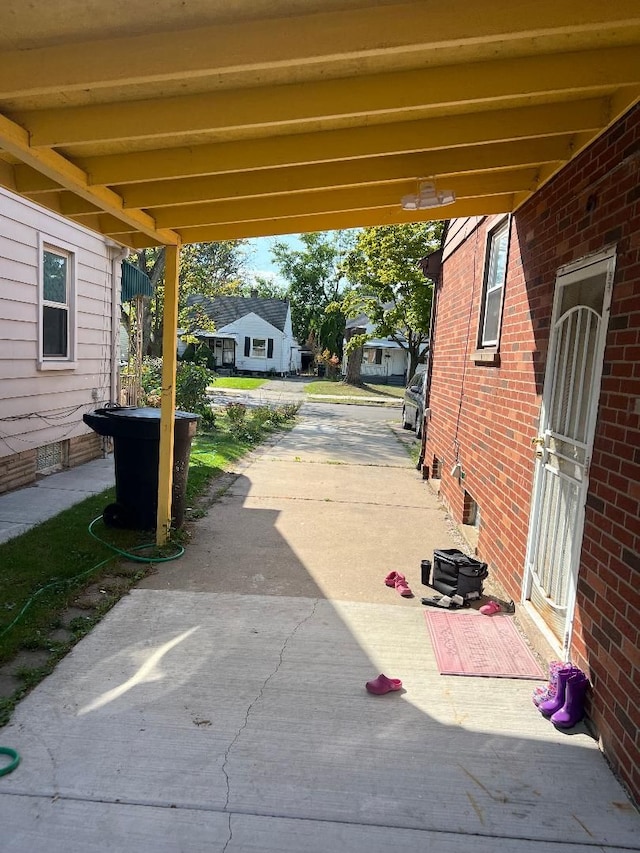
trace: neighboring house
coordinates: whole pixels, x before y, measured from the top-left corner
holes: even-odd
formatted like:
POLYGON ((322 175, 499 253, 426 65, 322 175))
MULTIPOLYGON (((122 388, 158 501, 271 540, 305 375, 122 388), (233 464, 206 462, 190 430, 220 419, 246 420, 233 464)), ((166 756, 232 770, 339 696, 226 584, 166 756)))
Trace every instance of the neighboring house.
POLYGON ((522 613, 532 640, 545 639, 554 657, 571 660, 587 672, 593 688, 587 709, 608 759, 637 799, 640 787, 640 106, 634 108, 557 174, 512 215, 451 221, 443 243, 442 268, 436 290, 423 475, 437 479, 444 504, 477 544, 476 552, 508 595, 523 603, 522 613))
POLYGON ((218 296, 212 299, 201 296, 193 296, 190 301, 194 304, 200 304, 215 324, 215 332, 196 332, 197 336, 208 344, 215 356, 216 367, 239 373, 277 374, 282 375, 299 372, 301 367, 300 346, 293 336, 290 305, 288 301, 270 298, 261 298, 253 294, 249 297, 218 296))
POLYGON ((31 483, 40 474, 82 463, 101 454, 101 439, 83 423, 82 414, 117 399, 119 356, 119 292, 122 249, 104 238, 0 188, 0 493, 31 483))
MULTIPOLYGON (((396 341, 389 338, 381 338, 372 337, 364 344, 361 368, 361 375, 364 380, 373 380, 391 384, 404 385, 409 378, 408 373, 410 358, 409 353, 396 341)), ((374 336, 374 326, 364 314, 346 322, 345 349, 349 334, 366 334, 370 336, 374 336)), ((348 357, 346 351, 343 356, 342 371, 346 373, 348 357)), ((421 354, 423 359, 428 349, 428 342, 421 347, 421 354)), ((397 336, 404 339, 402 335, 397 336)))

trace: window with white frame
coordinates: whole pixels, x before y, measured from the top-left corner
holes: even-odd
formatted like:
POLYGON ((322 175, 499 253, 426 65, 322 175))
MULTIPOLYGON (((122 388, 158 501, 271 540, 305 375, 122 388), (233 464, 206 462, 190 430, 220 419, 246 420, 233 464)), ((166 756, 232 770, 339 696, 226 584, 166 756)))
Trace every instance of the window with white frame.
POLYGON ((251 349, 251 357, 267 358, 267 340, 259 338, 252 338, 251 349))
POLYGON ((378 365, 382 364, 382 348, 366 348, 363 353, 363 363, 367 364, 378 365))
POLYGON ((507 262, 509 238, 509 221, 505 220, 496 228, 489 233, 485 266, 484 285, 481 317, 478 343, 480 347, 497 347, 499 342, 503 299, 507 262))
POLYGON ((41 294, 41 350, 40 355, 42 363, 53 362, 69 362, 73 360, 74 311, 73 298, 73 255, 66 250, 43 244, 41 256, 42 287, 41 294))

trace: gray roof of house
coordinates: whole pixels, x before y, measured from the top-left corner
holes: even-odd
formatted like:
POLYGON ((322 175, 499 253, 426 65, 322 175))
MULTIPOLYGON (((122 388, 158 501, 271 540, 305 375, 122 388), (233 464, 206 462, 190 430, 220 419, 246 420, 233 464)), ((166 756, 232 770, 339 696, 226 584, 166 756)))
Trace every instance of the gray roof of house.
MULTIPOLYGON (((370 322, 369 318, 365 313, 361 313, 361 314, 354 318, 350 319, 346 321, 346 328, 364 328, 370 322)), ((394 303, 388 302, 383 304, 384 310, 388 310, 394 307, 394 303)))
POLYGON ((271 298, 223 296, 211 298, 195 294, 188 297, 187 304, 201 304, 209 317, 214 321, 217 329, 222 328, 250 313, 254 313, 279 330, 284 331, 289 305, 288 301, 271 298))

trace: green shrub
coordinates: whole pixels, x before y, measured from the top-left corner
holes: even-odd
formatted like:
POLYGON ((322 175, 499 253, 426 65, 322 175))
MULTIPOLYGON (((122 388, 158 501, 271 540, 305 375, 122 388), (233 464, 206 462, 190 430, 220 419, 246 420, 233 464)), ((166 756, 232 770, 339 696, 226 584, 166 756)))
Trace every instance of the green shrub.
MULTIPOLYGON (((214 379, 212 372, 203 365, 188 361, 182 361, 177 364, 176 381, 176 409, 201 415, 201 426, 207 429, 215 427, 215 415, 212 410, 206 391, 207 387, 214 379)), ((143 364, 141 380, 144 397, 142 404, 156 407, 160 405, 162 382, 162 358, 146 359, 143 364)))
POLYGON ((180 358, 180 360, 186 362, 190 362, 194 361, 195 351, 195 347, 193 343, 189 343, 180 358))
POLYGON ((274 408, 266 406, 259 406, 252 409, 241 403, 228 403, 225 409, 230 431, 237 439, 255 444, 259 442, 265 433, 282 426, 287 422, 294 419, 299 409, 299 404, 289 404, 274 408))
POLYGON ((194 357, 194 361, 198 364, 205 366, 210 370, 214 370, 216 365, 216 359, 213 351, 206 343, 201 343, 195 348, 194 357))
POLYGON ((245 423, 247 412, 247 408, 245 404, 239 403, 231 403, 226 404, 225 411, 231 426, 240 426, 245 423))

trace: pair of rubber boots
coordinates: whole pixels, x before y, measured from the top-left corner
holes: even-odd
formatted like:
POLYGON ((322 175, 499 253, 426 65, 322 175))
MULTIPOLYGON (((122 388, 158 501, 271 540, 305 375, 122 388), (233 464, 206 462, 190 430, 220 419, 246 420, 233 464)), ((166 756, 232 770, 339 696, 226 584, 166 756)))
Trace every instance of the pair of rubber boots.
POLYGON ((557 662, 553 662, 550 666, 550 674, 549 685, 541 691, 534 693, 533 700, 542 714, 550 718, 552 723, 559 728, 571 728, 583 718, 586 693, 589 684, 587 676, 578 668, 569 664, 564 664, 557 662))

